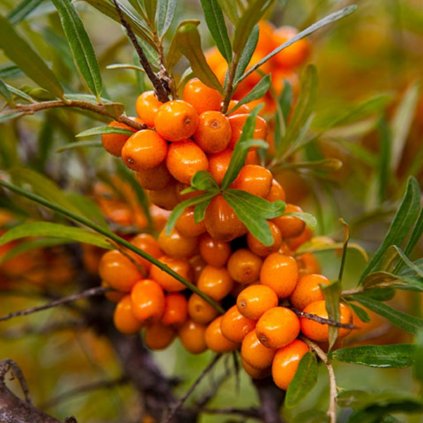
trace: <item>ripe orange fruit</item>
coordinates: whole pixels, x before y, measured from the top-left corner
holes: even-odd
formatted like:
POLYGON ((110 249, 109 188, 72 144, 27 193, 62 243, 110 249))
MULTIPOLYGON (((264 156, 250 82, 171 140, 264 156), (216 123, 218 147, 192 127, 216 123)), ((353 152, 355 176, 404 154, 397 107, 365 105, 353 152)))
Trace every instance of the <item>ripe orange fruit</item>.
POLYGON ((268 201, 273 202, 279 200, 285 201, 286 197, 285 191, 284 190, 282 186, 276 179, 272 179, 272 181, 270 191, 266 198, 268 201))
POLYGON ((262 243, 250 233, 247 234, 247 243, 250 250, 254 253, 261 257, 265 257, 274 252, 278 251, 282 243, 282 239, 281 234, 278 228, 274 223, 269 221, 267 223, 269 227, 271 234, 272 234, 273 242, 270 246, 266 246, 262 243))
POLYGON ((274 36, 275 28, 269 21, 261 20, 258 25, 259 27, 259 36, 256 48, 257 52, 258 51, 264 56, 271 52, 276 47, 274 40, 274 36))
POLYGON ((299 310, 303 310, 306 306, 315 301, 324 300, 324 296, 321 290, 320 285, 330 285, 330 280, 323 275, 319 274, 310 274, 301 277, 298 282, 295 289, 290 297, 290 301, 293 306, 299 310))
POLYGON ((142 326, 142 322, 137 319, 132 309, 132 304, 130 295, 126 295, 118 302, 114 311, 114 324, 118 331, 125 334, 132 334, 136 333, 140 330, 142 326))
POLYGON ((227 148, 231 137, 231 127, 227 117, 219 111, 205 111, 199 117, 199 124, 196 131, 193 136, 194 139, 201 149, 207 153, 216 153, 221 152, 227 148))
POLYGON ((300 274, 303 275, 315 273, 320 273, 321 269, 320 265, 315 255, 311 253, 305 253, 296 257, 296 258, 298 265, 300 274))
POLYGON ((196 323, 191 320, 188 320, 179 328, 178 333, 179 338, 185 349, 193 354, 198 354, 204 352, 207 348, 205 340, 205 336, 206 326, 196 323))
POLYGON ((194 207, 189 207, 185 209, 177 220, 175 226, 176 229, 179 234, 185 237, 196 237, 206 232, 204 221, 196 223, 194 217, 194 207))
POLYGON ((169 293, 165 298, 165 306, 163 314, 161 320, 163 324, 168 325, 179 325, 183 323, 187 320, 188 314, 188 306, 186 298, 182 294, 176 293, 169 293))
POLYGON ((137 171, 154 168, 160 165, 164 160, 166 158, 168 149, 166 141, 158 134, 155 131, 148 129, 136 132, 128 139, 122 149, 122 158, 128 168, 137 171))
MULTIPOLYGON (((242 113, 229 116, 229 121, 232 129, 231 138, 229 145, 229 148, 233 149, 238 141, 242 133, 243 127, 248 117, 248 114, 240 114, 242 113)), ((253 139, 266 139, 267 133, 267 124, 265 120, 260 116, 256 116, 256 123, 253 135, 253 139)))
POLYGON ((253 379, 262 379, 270 375, 270 368, 260 369, 254 367, 244 360, 242 358, 241 363, 243 368, 249 376, 253 379))
MULTIPOLYGON (((303 335, 314 341, 321 342, 328 341, 329 335, 328 324, 323 324, 305 317, 301 317, 300 322, 303 335)), ((312 314, 325 319, 328 319, 328 313, 326 309, 326 304, 324 300, 320 300, 311 303, 302 310, 306 313, 312 314)), ((341 303, 340 304, 339 312, 340 316, 339 322, 344 324, 348 324, 352 322, 352 314, 349 308, 345 304, 341 303)), ((341 328, 338 331, 338 338, 344 337, 350 333, 351 329, 341 328)))
POLYGON ((265 369, 269 367, 272 363, 273 358, 276 350, 269 348, 265 347, 258 339, 255 330, 251 330, 245 337, 242 343, 241 350, 241 355, 242 359, 250 365, 258 369, 265 369))
POLYGON ((180 201, 177 191, 177 185, 171 182, 170 184, 163 189, 157 190, 147 190, 147 194, 152 204, 153 204, 163 209, 168 210, 172 210, 180 201))
POLYGON ((164 229, 160 232, 158 240, 161 250, 167 255, 174 258, 188 258, 194 255, 196 251, 197 247, 197 237, 185 237, 179 234, 179 232, 175 229, 171 230, 170 234, 166 234, 166 229, 164 229))
MULTIPOLYGON (((146 233, 141 233, 136 236, 130 240, 131 244, 149 254, 155 258, 158 258, 163 255, 157 240, 151 235, 146 233)), ((151 266, 151 262, 133 252, 128 250, 128 254, 141 266, 148 272, 151 266)))
POLYGON ((237 282, 243 284, 247 284, 252 283, 258 281, 260 275, 260 271, 262 264, 262 259, 248 249, 243 248, 235 251, 230 257, 227 264, 227 268, 231 277, 237 282))
MULTIPOLYGON (((105 150, 109 153, 117 157, 121 157, 121 152, 124 145, 130 136, 131 135, 112 133, 110 134, 102 134, 101 141, 102 139, 102 144, 105 150)), ((135 133, 135 130, 127 125, 123 123, 116 121, 112 121, 108 126, 110 127, 130 130, 135 133)))
MULTIPOLYGON (((244 104, 240 106, 232 113, 227 113, 229 117, 230 116, 238 114, 248 114, 250 113, 252 109, 246 104, 244 104)), ((232 112, 230 111, 240 102, 237 100, 230 100, 228 108, 228 112, 232 112)))
POLYGON ((208 170, 218 185, 220 186, 224 178, 224 176, 227 170, 232 157, 233 150, 227 149, 219 153, 209 155, 209 166, 208 170))
POLYGON ((162 350, 169 346, 175 338, 176 334, 175 330, 171 327, 166 325, 161 322, 154 322, 147 325, 145 329, 144 336, 144 342, 147 347, 152 350, 162 350))
POLYGON ((136 318, 142 322, 149 320, 156 320, 160 319, 164 311, 165 305, 165 298, 163 290, 159 284, 153 280, 149 279, 143 279, 135 284, 131 292, 132 309, 136 318))
POLYGON ((159 108, 155 118, 154 123, 157 132, 165 139, 172 142, 175 142, 187 139, 193 135, 197 128, 199 120, 198 114, 193 106, 187 102, 182 100, 174 100, 165 103, 159 108))
POLYGON ((198 295, 193 293, 188 300, 188 313, 191 320, 197 323, 205 325, 212 321, 218 314, 218 311, 198 295))
POLYGON ((262 344, 269 348, 280 348, 292 342, 299 335, 300 329, 300 323, 296 314, 291 310, 285 307, 275 307, 266 311, 259 319, 256 326, 256 333, 258 338, 262 344))
POLYGON ((207 264, 200 255, 195 255, 189 259, 189 262, 192 270, 193 278, 193 279, 196 283, 203 269, 206 265, 207 264))
POLYGON ((219 316, 210 323, 207 328, 205 334, 205 339, 207 347, 211 350, 218 353, 222 353, 236 350, 239 344, 231 341, 225 337, 222 333, 221 328, 221 324, 222 316, 219 316))
MULTIPOLYGON (((175 278, 161 269, 155 265, 152 265, 150 271, 150 277, 163 287, 166 291, 170 292, 174 292, 184 290, 185 286, 175 278)), ((167 256, 163 256, 158 259, 161 263, 166 265, 185 279, 191 282, 191 269, 189 264, 186 260, 180 259, 175 258, 167 256)))
POLYGON ((190 184, 192 178, 198 171, 207 170, 208 168, 208 160, 206 155, 202 149, 192 141, 182 141, 178 143, 174 143, 170 145, 166 161, 167 166, 169 171, 175 179, 185 184, 190 184))
POLYGON ((222 99, 222 95, 218 91, 213 89, 202 83, 198 78, 194 78, 189 80, 185 86, 183 92, 183 100, 189 103, 194 107, 198 114, 200 114, 206 111, 219 111, 222 99))
MULTIPOLYGON (((105 297, 110 301, 114 303, 117 303, 128 294, 125 292, 112 290, 110 291, 105 292, 105 297)), ((101 281, 101 286, 105 288, 111 288, 111 286, 105 281, 101 281)), ((45 278, 45 273, 43 272, 41 277, 45 278)))
POLYGON ((281 389, 286 390, 296 373, 299 363, 304 355, 309 351, 307 344, 300 340, 296 339, 293 342, 277 351, 274 357, 272 365, 272 375, 274 383, 281 389))
POLYGON ((279 229, 283 238, 290 238, 295 237, 301 234, 305 227, 305 223, 300 219, 294 216, 290 216, 284 215, 288 213, 298 212, 302 212, 302 209, 298 206, 290 204, 287 204, 285 209, 284 214, 272 220, 276 225, 279 229))
POLYGON ((219 301, 229 294, 232 289, 233 285, 233 281, 229 273, 226 268, 218 268, 213 266, 207 265, 202 271, 197 282, 197 287, 203 292, 209 296, 214 300, 219 301))
POLYGON ((249 286, 240 292, 237 298, 237 307, 240 313, 246 317, 253 320, 257 320, 268 310, 277 306, 278 302, 277 294, 269 286, 257 284, 249 286))
POLYGON ((261 284, 269 286, 275 291, 279 298, 285 298, 291 295, 295 288, 298 278, 298 265, 293 257, 284 255, 279 253, 273 253, 266 257, 263 263, 260 274, 260 280, 261 284))
POLYGON ((261 166, 252 164, 247 164, 242 167, 238 175, 231 185, 231 188, 242 190, 254 195, 261 197, 266 197, 270 192, 271 187, 272 183, 272 176, 271 172, 267 169, 261 166))
POLYGON ((241 343, 244 338, 249 332, 255 328, 256 323, 255 321, 244 316, 240 313, 236 305, 234 305, 226 311, 221 320, 221 330, 223 335, 229 340, 235 343, 241 343))
POLYGON ((154 127, 154 121, 156 116, 159 108, 164 104, 158 100, 154 91, 146 91, 137 97, 135 108, 136 106, 136 111, 141 120, 149 127, 154 127))
POLYGON ((231 253, 231 248, 229 243, 213 239, 209 234, 205 234, 200 237, 199 243, 199 248, 201 257, 210 265, 217 267, 223 267, 226 263, 231 253))
POLYGON ((302 245, 307 242, 312 238, 313 234, 313 233, 310 228, 306 226, 304 229, 298 236, 286 239, 286 243, 292 252, 296 250, 302 245))
POLYGON ((165 162, 161 162, 158 166, 152 168, 146 169, 142 169, 136 172, 136 177, 143 189, 154 190, 160 190, 165 188, 171 183, 172 177, 168 170, 165 162))

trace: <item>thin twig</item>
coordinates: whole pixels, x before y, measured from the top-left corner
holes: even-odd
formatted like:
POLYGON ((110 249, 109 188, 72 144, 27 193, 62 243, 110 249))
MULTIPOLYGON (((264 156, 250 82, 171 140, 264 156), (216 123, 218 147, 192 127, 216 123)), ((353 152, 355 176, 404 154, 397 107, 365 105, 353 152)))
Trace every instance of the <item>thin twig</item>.
POLYGON ((205 414, 220 415, 234 415, 241 416, 247 418, 260 419, 260 414, 258 409, 254 407, 246 408, 235 408, 230 407, 226 408, 204 408, 200 410, 205 414))
POLYGON ((54 322, 48 325, 45 325, 40 327, 32 325, 24 325, 18 328, 14 328, 0 333, 0 339, 5 339, 10 340, 15 339, 19 339, 25 336, 32 335, 45 335, 62 331, 68 330, 87 329, 88 326, 87 323, 81 320, 70 320, 68 321, 58 322, 54 322))
POLYGON ((335 321, 331 319, 324 318, 320 316, 302 311, 299 310, 295 308, 292 308, 292 310, 296 315, 300 317, 304 317, 310 320, 312 320, 320 324, 323 324, 336 327, 338 328, 351 329, 358 329, 356 328, 358 327, 353 324, 343 323, 335 321))

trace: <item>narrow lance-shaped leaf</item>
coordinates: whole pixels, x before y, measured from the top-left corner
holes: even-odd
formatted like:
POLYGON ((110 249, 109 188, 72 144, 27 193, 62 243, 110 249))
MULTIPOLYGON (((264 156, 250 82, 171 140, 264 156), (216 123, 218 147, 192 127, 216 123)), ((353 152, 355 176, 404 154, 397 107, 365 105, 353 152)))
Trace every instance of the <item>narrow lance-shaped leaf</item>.
POLYGON ((22 21, 40 5, 44 0, 23 0, 11 11, 7 17, 10 22, 14 25, 16 25, 22 21))
POLYGON ((61 147, 56 150, 57 153, 62 153, 66 151, 82 148, 98 148, 102 147, 102 145, 101 141, 91 140, 93 141, 85 141, 73 142, 61 147))
POLYGON ((115 134, 132 135, 133 131, 123 128, 107 126, 101 126, 99 127, 91 128, 87 130, 81 132, 76 135, 77 138, 89 137, 97 135, 110 134, 115 134))
POLYGON ((209 191, 214 190, 217 192, 219 188, 216 182, 208 171, 199 171, 192 177, 191 182, 191 186, 197 190, 205 191, 209 191))
POLYGON ((228 34, 224 17, 222 10, 217 0, 201 0, 201 4, 203 9, 207 25, 212 36, 216 43, 216 45, 222 55, 228 63, 231 63, 232 57, 232 49, 228 34))
POLYGON ((174 18, 177 1, 175 0, 157 0, 157 4, 156 19, 158 32, 160 36, 165 35, 169 28, 174 18))
POLYGON ((0 79, 0 96, 1 96, 5 99, 7 103, 10 103, 12 99, 12 96, 10 91, 5 83, 0 79))
POLYGON ((41 58, 29 44, 17 33, 15 29, 6 18, 0 15, 0 48, 10 60, 12 60, 26 75, 40 86, 48 91, 57 97, 63 98, 63 89, 56 77, 41 58))
POLYGON ((67 39, 75 62, 81 74, 85 80, 91 92, 100 98, 102 90, 102 81, 100 72, 93 47, 83 25, 70 0, 52 0, 59 14, 63 29, 67 39))
MULTIPOLYGON (((340 303, 341 287, 341 283, 339 280, 334 282, 327 286, 322 286, 321 289, 323 293, 325 300, 326 309, 328 313, 328 318, 339 323, 340 319, 340 303)), ((338 336, 338 328, 329 324, 328 328, 329 334, 329 350, 332 348, 336 341, 338 336)))
POLYGON ((256 48, 258 42, 259 36, 259 30, 257 24, 252 30, 245 45, 244 49, 243 49, 239 59, 235 74, 235 81, 239 79, 239 77, 243 74, 249 63, 256 48))

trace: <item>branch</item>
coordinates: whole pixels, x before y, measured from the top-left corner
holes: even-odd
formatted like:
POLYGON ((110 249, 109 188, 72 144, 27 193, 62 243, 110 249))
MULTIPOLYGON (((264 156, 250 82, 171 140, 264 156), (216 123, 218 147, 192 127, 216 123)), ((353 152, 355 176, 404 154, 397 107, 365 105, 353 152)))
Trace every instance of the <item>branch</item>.
POLYGON ((260 402, 260 408, 259 412, 263 422, 266 423, 285 423, 280 413, 280 409, 283 403, 285 395, 285 391, 281 390, 275 385, 270 377, 266 377, 268 378, 252 380, 257 390, 259 396, 260 402))
POLYGON ((299 310, 295 308, 292 308, 292 310, 296 315, 300 317, 304 317, 310 320, 316 321, 318 323, 323 325, 324 324, 331 326, 332 326, 339 328, 352 329, 356 329, 358 328, 354 324, 350 324, 338 322, 331 319, 324 318, 320 316, 302 311, 299 310))
POLYGON ((25 336, 32 335, 40 336, 54 333, 67 330, 87 329, 87 323, 81 320, 68 320, 70 321, 57 322, 53 322, 50 324, 42 326, 24 325, 18 328, 14 328, 1 332, 0 333, 0 339, 6 339, 8 340, 19 339, 25 336))
POLYGON ((201 410, 204 413, 214 415, 232 415, 239 416, 247 418, 260 419, 260 414, 258 409, 254 407, 246 408, 234 408, 228 407, 230 408, 205 408, 201 410))

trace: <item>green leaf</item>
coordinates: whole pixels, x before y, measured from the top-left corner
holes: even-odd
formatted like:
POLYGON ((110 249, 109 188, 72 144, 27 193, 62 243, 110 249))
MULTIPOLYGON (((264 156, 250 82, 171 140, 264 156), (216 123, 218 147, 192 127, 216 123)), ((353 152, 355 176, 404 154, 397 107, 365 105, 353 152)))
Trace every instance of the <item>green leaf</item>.
POLYGON ((407 185, 407 188, 397 212, 383 241, 369 262, 362 274, 360 279, 360 283, 363 283, 367 275, 379 269, 383 257, 388 248, 392 245, 400 245, 408 234, 415 224, 420 213, 420 190, 419 185, 415 178, 410 178, 407 185))
POLYGON ((414 377, 421 383, 419 384, 423 384, 423 330, 419 330, 417 334, 415 340, 415 345, 414 364, 413 369, 414 377))
POLYGON ((188 60, 195 75, 205 84, 210 87, 222 92, 222 86, 210 67, 207 62, 202 49, 201 44, 200 34, 198 30, 199 21, 186 21, 178 27, 177 32, 179 43, 179 48, 182 53, 188 60))
POLYGON ((82 148, 101 148, 102 146, 102 142, 100 141, 79 141, 77 142, 73 142, 61 147, 56 150, 57 153, 61 153, 67 151, 82 148))
POLYGON ((22 112, 11 112, 10 111, 6 112, 0 113, 0 123, 3 123, 20 117, 24 115, 24 113, 22 112))
POLYGON ((95 201, 88 197, 84 195, 76 193, 71 192, 67 194, 67 197, 77 209, 79 209, 81 214, 85 216, 93 222, 94 222, 101 227, 108 229, 108 225, 102 212, 100 208, 95 201))
POLYGON ((165 35, 169 28, 174 18, 177 1, 175 0, 157 0, 157 9, 156 18, 158 31, 160 36, 165 35))
POLYGON ((109 134, 116 134, 131 135, 135 132, 134 131, 127 129, 117 127, 105 126, 101 126, 99 127, 91 128, 87 130, 83 131, 79 133, 74 137, 78 138, 89 137, 96 135, 109 134))
POLYGON ((212 176, 208 171, 200 171, 195 174, 191 180, 191 186, 197 190, 204 191, 209 191, 213 190, 217 192, 219 188, 216 182, 212 176))
POLYGON ((110 249, 111 245, 104 236, 95 233, 86 229, 54 223, 39 221, 40 222, 23 223, 11 229, 0 237, 0 245, 3 245, 11 241, 27 237, 50 237, 63 239, 74 242, 91 244, 106 249, 110 249))
POLYGON ((206 211, 213 197, 210 197, 210 198, 196 205, 194 209, 194 219, 195 223, 199 223, 204 220, 206 211))
POLYGON ((155 24, 155 16, 156 18, 158 0, 144 0, 143 2, 144 6, 147 16, 150 26, 154 26, 155 24))
POLYGON ((37 53, 32 48, 16 31, 13 25, 4 17, 0 15, 0 47, 6 56, 16 64, 26 75, 40 86, 56 96, 62 98, 64 94, 63 89, 56 77, 37 53))
POLYGON ((228 113, 228 115, 232 113, 244 104, 249 102, 260 98, 264 96, 269 89, 271 84, 271 75, 265 75, 239 102, 235 104, 235 105, 228 113))
POLYGON ((107 70, 123 70, 121 69, 128 70, 133 70, 145 73, 145 70, 140 66, 132 64, 126 63, 114 63, 116 64, 111 64, 107 66, 106 67, 107 70))
POLYGON ((233 24, 235 24, 239 18, 239 16, 236 2, 224 0, 218 0, 219 3, 224 13, 229 19, 233 24))
POLYGON ((416 348, 414 345, 408 344, 395 344, 393 345, 372 345, 352 347, 339 349, 330 353, 331 358, 339 361, 372 367, 385 368, 400 368, 409 367, 413 365, 416 348))
POLYGON ((210 32, 212 36, 216 43, 217 48, 229 64, 232 60, 232 50, 222 10, 217 0, 201 0, 201 5, 203 9, 207 25, 210 32))
POLYGON ((16 96, 20 98, 29 102, 29 103, 33 103, 34 101, 28 94, 23 91, 16 88, 6 83, 5 84, 6 86, 9 91, 16 96))
POLYGON ((10 103, 12 100, 12 95, 6 84, 0 78, 0 96, 1 96, 5 99, 7 103, 10 103))
POLYGON ((235 76, 235 81, 239 79, 239 77, 243 74, 249 63, 256 48, 258 42, 259 34, 259 30, 257 24, 252 30, 251 34, 250 34, 244 49, 243 49, 236 69, 235 76))
POLYGON ((411 231, 411 235, 409 240, 403 252, 407 255, 411 254, 417 244, 422 236, 423 232, 423 207, 420 211, 420 212, 419 216, 412 230, 411 231))
POLYGON ((357 301, 365 307, 386 318, 390 321, 395 325, 401 328, 410 333, 416 334, 419 329, 423 328, 423 319, 408 314, 395 309, 381 302, 371 298, 364 293, 362 294, 355 294, 348 297, 351 300, 357 301))
MULTIPOLYGON (((388 272, 380 271, 378 272, 374 272, 367 276, 362 286, 367 290, 374 288, 373 289, 387 287, 394 289, 410 290, 412 291, 423 292, 423 279, 420 275, 413 272, 411 275, 400 275, 395 274, 388 272)), ((419 268, 419 272, 421 271, 419 268)))
POLYGON ((52 0, 58 12, 66 38, 67 38, 74 60, 81 74, 85 80, 91 92, 100 98, 102 90, 102 79, 93 47, 83 25, 70 0, 52 0))
POLYGON ((366 323, 370 321, 371 320, 366 310, 353 303, 348 302, 348 306, 352 308, 353 311, 358 317, 361 321, 366 323))
POLYGON ((287 408, 292 408, 299 404, 307 394, 315 385, 317 381, 318 371, 318 366, 316 358, 314 354, 309 352, 304 355, 299 364, 297 371, 286 392, 285 404, 287 408))
MULTIPOLYGON (((325 299, 325 304, 329 319, 339 323, 340 320, 340 313, 339 309, 340 305, 340 298, 342 289, 340 280, 334 282, 327 286, 321 286, 322 291, 325 299)), ((329 350, 331 350, 335 343, 337 339, 338 335, 338 328, 329 324, 329 350)))
POLYGON ((7 17, 11 24, 16 25, 22 21, 40 5, 44 0, 23 0, 9 13, 7 17))
POLYGON ((378 194, 379 204, 382 204, 386 198, 387 190, 389 185, 390 171, 390 165, 391 142, 392 142, 391 135, 388 125, 385 119, 382 118, 378 123, 379 143, 380 147, 378 173, 378 194))
POLYGON ((304 212, 290 212, 285 214, 287 216, 291 216, 296 217, 305 222, 307 226, 314 230, 317 226, 317 219, 312 214, 304 212))

